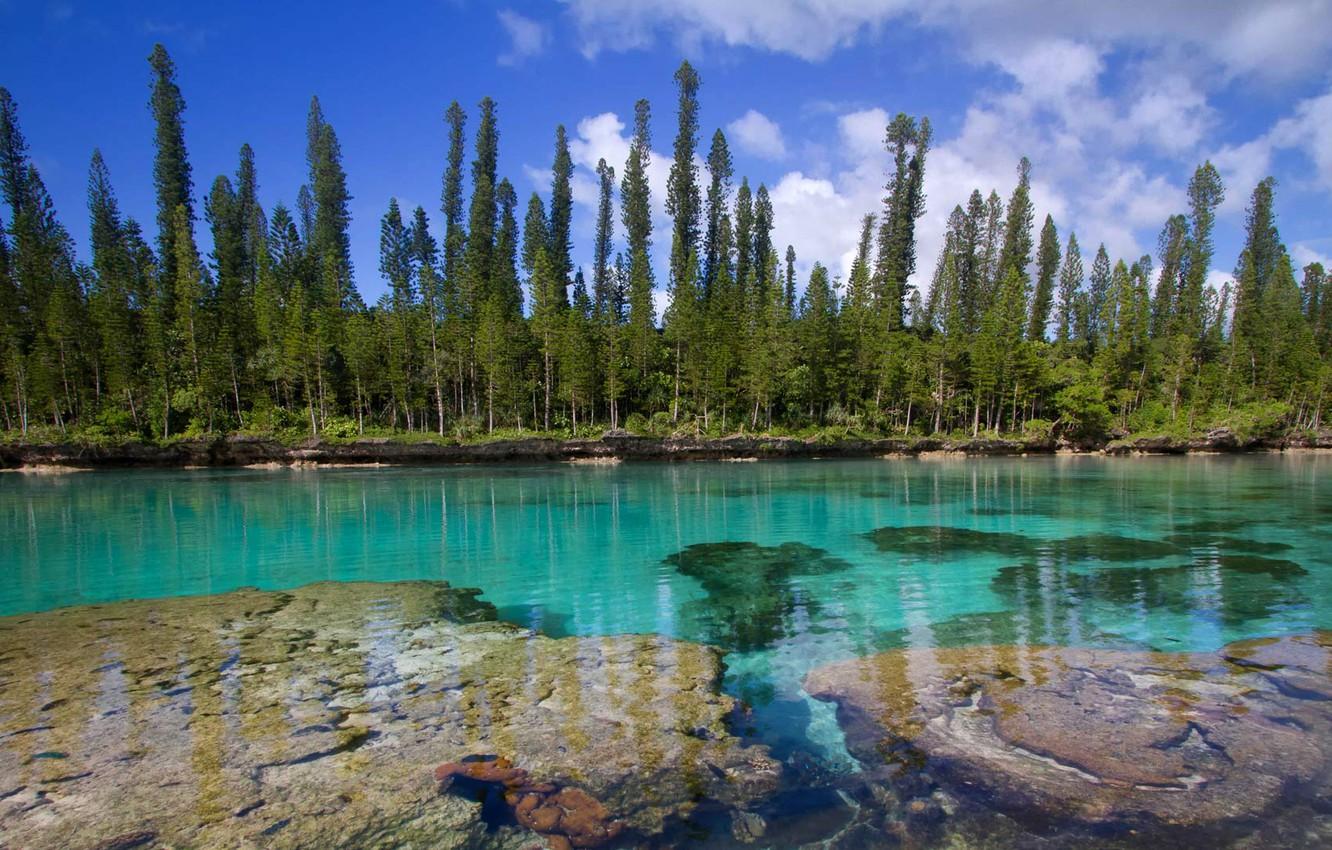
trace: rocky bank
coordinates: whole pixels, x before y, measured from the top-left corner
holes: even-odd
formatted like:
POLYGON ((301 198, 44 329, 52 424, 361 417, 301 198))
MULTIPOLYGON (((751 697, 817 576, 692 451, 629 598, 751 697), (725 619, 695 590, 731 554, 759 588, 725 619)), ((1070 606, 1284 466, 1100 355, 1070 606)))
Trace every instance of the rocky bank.
POLYGON ((950 454, 969 456, 1007 456, 1056 453, 1155 454, 1214 453, 1268 450, 1332 448, 1332 433, 1274 438, 1242 438, 1222 428, 1197 438, 1143 437, 1073 443, 1046 438, 945 440, 933 438, 901 438, 825 440, 737 435, 720 438, 684 437, 659 438, 636 436, 623 431, 607 433, 598 439, 560 439, 530 438, 469 444, 369 438, 342 443, 313 439, 292 445, 261 437, 235 436, 213 439, 183 439, 164 445, 129 443, 115 445, 47 444, 0 444, 0 469, 32 468, 181 467, 279 465, 346 465, 535 462, 557 461, 578 462, 717 460, 907 456, 950 454))

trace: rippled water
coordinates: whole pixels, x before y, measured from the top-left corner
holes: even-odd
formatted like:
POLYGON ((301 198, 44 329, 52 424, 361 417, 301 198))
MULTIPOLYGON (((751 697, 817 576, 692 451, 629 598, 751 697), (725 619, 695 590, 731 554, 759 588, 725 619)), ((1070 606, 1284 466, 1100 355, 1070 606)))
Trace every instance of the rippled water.
POLYGON ((1250 457, 955 459, 297 470, 138 471, 0 478, 0 615, 127 598, 214 593, 241 587, 284 588, 321 580, 439 579, 481 589, 503 618, 556 636, 659 632, 729 649, 726 688, 754 708, 752 733, 782 757, 804 754, 838 770, 851 768, 829 705, 806 698, 800 684, 812 666, 890 648, 1002 643, 1210 650, 1236 639, 1332 627, 1332 459, 1312 455, 1250 457))

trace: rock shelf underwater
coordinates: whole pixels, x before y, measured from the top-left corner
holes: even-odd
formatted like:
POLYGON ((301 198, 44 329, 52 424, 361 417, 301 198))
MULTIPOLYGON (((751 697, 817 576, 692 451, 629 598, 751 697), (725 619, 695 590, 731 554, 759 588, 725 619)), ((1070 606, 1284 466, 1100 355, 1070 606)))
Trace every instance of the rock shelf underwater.
MULTIPOLYGON (((1280 845, 1298 833, 1332 838, 1332 632, 1234 643, 1213 654, 1007 646, 897 650, 816 667, 804 683, 811 696, 833 703, 860 770, 839 775, 781 763, 760 743, 736 736, 745 708, 721 692, 722 653, 708 646, 647 635, 553 639, 496 620, 494 607, 442 582, 319 583, 281 592, 255 591, 76 607, 0 619, 0 816, 5 846, 29 848, 194 847, 478 847, 725 846, 729 844, 836 847, 968 845, 1121 846, 1143 840, 1280 845)), ((789 548, 766 560, 765 576, 798 552, 789 548)))

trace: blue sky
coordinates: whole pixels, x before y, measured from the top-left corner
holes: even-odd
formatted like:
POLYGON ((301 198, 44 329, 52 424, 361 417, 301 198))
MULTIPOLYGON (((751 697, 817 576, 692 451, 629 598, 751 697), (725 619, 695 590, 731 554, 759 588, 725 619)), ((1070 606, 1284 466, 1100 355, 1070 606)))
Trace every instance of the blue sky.
POLYGON ((1031 157, 1038 219, 1053 213, 1062 238, 1072 227, 1089 255, 1102 240, 1117 257, 1153 252, 1165 217, 1184 208, 1184 188, 1195 164, 1210 156, 1222 171, 1228 195, 1219 223, 1213 281, 1222 282, 1234 266, 1248 194, 1259 177, 1276 175, 1281 231, 1298 264, 1332 256, 1332 43, 1327 37, 1330 1, 1067 3, 1061 11, 1013 0, 845 0, 574 0, 504 4, 442 0, 390 4, 193 4, 0 0, 0 82, 16 97, 25 134, 62 217, 87 256, 86 173, 91 150, 101 147, 124 210, 151 228, 153 213, 147 56, 155 40, 165 43, 178 64, 197 195, 220 173, 233 173, 241 143, 255 147, 264 207, 291 201, 304 178, 304 119, 310 96, 317 94, 341 138, 351 191, 357 284, 370 301, 385 288, 378 274, 378 222, 391 197, 426 208, 436 226, 446 142, 442 111, 455 98, 466 107, 474 130, 476 103, 487 94, 499 101, 500 167, 524 199, 535 190, 547 195, 554 126, 568 126, 575 156, 575 261, 589 259, 597 157, 622 169, 633 102, 641 96, 653 101, 654 199, 660 209, 674 128, 672 73, 683 56, 702 74, 702 150, 716 127, 726 129, 740 173, 773 192, 779 245, 794 244, 803 267, 818 259, 840 274, 846 267, 861 214, 878 209, 887 163, 881 143, 886 118, 899 110, 932 118, 936 142, 927 165, 927 213, 919 224, 920 285, 928 281, 948 211, 974 188, 1009 195, 1020 155, 1031 157))

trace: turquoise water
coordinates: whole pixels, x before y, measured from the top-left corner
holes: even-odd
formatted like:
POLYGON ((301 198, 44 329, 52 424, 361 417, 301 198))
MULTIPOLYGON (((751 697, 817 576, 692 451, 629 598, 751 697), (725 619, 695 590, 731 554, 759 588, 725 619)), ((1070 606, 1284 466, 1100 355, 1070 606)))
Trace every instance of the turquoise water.
POLYGON ((805 697, 799 683, 813 665, 894 647, 1006 643, 1152 647, 1170 650, 1210 650, 1235 639, 1332 627, 1332 459, 1319 454, 1253 457, 956 459, 292 470, 127 471, 46 476, 0 475, 0 615, 127 598, 221 592, 248 585, 281 589, 321 580, 437 579, 480 588, 506 619, 558 636, 654 632, 717 644, 729 650, 726 688, 754 707, 754 734, 784 756, 803 750, 833 765, 846 763, 830 708, 805 697))

